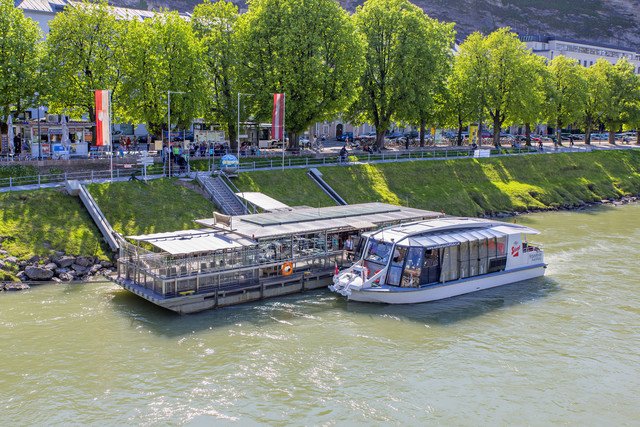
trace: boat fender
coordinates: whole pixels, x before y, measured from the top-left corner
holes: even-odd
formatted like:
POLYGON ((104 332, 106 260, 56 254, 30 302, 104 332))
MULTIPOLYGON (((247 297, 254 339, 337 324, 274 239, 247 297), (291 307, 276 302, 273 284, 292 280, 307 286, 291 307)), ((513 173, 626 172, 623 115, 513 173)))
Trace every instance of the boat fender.
POLYGON ((292 262, 284 262, 281 268, 281 274, 284 276, 288 276, 292 274, 293 272, 293 266, 292 262))

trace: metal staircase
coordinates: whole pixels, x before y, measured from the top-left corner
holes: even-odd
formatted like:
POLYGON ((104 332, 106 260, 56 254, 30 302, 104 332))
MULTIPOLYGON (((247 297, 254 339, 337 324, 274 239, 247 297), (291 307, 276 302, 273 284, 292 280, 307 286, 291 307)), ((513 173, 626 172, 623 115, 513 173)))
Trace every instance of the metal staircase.
POLYGON ((249 213, 247 208, 226 183, 221 176, 216 176, 214 177, 202 174, 197 174, 196 178, 215 204, 220 207, 224 214, 229 215, 243 215, 249 213))

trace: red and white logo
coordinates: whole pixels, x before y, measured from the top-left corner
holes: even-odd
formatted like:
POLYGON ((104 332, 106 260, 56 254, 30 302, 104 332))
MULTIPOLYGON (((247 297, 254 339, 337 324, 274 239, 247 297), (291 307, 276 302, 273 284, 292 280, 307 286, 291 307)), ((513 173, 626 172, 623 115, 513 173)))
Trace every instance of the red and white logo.
POLYGON ((512 246, 511 249, 511 256, 514 257, 518 257, 519 255, 520 249, 521 247, 520 242, 516 241, 512 246))

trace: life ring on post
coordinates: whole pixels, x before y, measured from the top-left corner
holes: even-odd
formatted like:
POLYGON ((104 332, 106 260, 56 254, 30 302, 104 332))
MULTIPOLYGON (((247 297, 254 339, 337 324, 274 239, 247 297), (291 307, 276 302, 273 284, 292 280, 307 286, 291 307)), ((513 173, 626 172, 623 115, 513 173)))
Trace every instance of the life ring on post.
POLYGON ((281 268, 281 274, 284 276, 288 276, 292 274, 293 272, 293 263, 291 262, 284 262, 281 268))

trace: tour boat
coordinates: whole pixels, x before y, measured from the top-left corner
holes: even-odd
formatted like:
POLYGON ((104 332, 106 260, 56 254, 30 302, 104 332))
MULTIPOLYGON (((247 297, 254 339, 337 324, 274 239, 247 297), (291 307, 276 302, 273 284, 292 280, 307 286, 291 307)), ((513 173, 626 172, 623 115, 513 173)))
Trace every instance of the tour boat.
POLYGON ((437 300, 544 276, 546 266, 542 249, 529 243, 526 236, 540 234, 537 230, 521 225, 475 218, 447 217, 402 224, 363 234, 363 244, 357 261, 348 269, 341 271, 336 269, 330 289, 354 301, 396 304, 418 303, 437 300))

